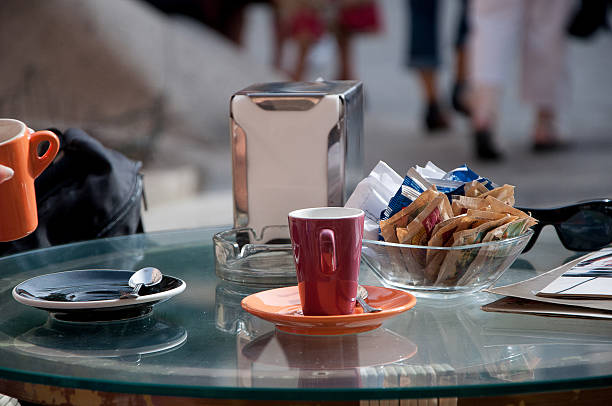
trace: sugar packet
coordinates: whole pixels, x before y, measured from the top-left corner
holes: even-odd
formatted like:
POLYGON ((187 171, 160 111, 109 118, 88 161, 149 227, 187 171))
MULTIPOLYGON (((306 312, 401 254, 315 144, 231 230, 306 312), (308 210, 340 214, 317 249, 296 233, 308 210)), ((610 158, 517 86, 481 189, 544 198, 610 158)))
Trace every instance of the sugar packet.
MULTIPOLYGON (((458 232, 472 227, 480 221, 469 217, 465 214, 452 217, 436 225, 428 242, 428 247, 447 247, 452 245, 454 241, 454 235, 458 232)), ((425 279, 426 282, 431 283, 435 282, 441 265, 447 254, 446 250, 428 249, 426 254, 425 279)))
POLYGON ((379 232, 379 218, 381 211, 385 210, 389 201, 402 183, 402 177, 398 174, 383 161, 379 161, 377 165, 373 168, 369 175, 358 184, 346 203, 344 207, 358 208, 363 210, 365 214, 364 225, 364 239, 378 240, 379 232))
MULTIPOLYGON (((466 272, 479 252, 480 248, 474 248, 467 250, 453 251, 448 253, 441 265, 434 285, 454 285, 466 272)), ((517 216, 511 216, 506 214, 500 219, 488 221, 483 224, 476 227, 455 233, 454 238, 453 246, 460 246, 481 243, 488 232, 506 223, 516 220, 517 216)))
MULTIPOLYGON (((495 268, 509 266, 510 264, 503 264, 507 261, 512 261, 514 257, 509 255, 510 250, 517 249, 516 245, 500 246, 495 249, 481 249, 461 278, 456 282, 459 284, 468 284, 472 280, 478 277, 483 266, 495 268)), ((483 239, 482 242, 498 241, 518 236, 522 234, 529 226, 531 217, 516 218, 516 216, 512 216, 515 220, 510 221, 499 226, 489 231, 483 239)))
MULTIPOLYGON (((450 204, 446 195, 440 192, 436 192, 437 194, 414 219, 404 228, 399 228, 396 230, 399 243, 404 244, 426 246, 431 237, 436 225, 452 217, 452 210, 450 204)), ((422 268, 426 265, 426 252, 422 249, 412 249, 407 252, 422 268)))
POLYGON ((422 193, 426 190, 431 188, 433 185, 429 182, 418 173, 415 168, 410 168, 401 185, 393 197, 389 201, 388 206, 380 213, 380 220, 387 220, 404 208, 411 204, 422 193))
POLYGON ((387 220, 381 220, 379 224, 380 226, 380 234, 386 242, 391 242, 395 243, 399 242, 397 234, 397 229, 404 228, 416 218, 430 202, 440 194, 430 188, 419 195, 411 204, 407 206, 387 220))

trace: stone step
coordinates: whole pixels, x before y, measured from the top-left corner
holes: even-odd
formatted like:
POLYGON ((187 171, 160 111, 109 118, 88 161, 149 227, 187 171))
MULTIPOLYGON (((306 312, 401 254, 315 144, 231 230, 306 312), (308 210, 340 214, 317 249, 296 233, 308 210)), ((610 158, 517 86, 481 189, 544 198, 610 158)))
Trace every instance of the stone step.
POLYGON ((180 166, 169 168, 146 168, 143 170, 144 178, 144 188, 148 207, 152 209, 159 206, 165 206, 172 202, 188 199, 198 194, 199 190, 199 176, 198 171, 195 167, 189 166, 180 166))
POLYGON ((149 232, 174 229, 179 229, 194 228, 206 226, 228 226, 229 229, 233 221, 233 207, 231 190, 220 191, 219 190, 186 197, 182 199, 169 200, 165 203, 161 202, 154 206, 150 206, 148 210, 143 212, 143 220, 145 231, 149 232))

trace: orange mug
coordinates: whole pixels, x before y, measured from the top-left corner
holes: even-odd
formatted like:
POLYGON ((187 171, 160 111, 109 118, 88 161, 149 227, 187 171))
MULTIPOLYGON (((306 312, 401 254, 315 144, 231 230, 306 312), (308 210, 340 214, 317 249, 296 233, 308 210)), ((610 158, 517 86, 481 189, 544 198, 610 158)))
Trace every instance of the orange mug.
POLYGON ((4 242, 18 239, 27 236, 35 230, 38 224, 38 220, 34 181, 52 161, 58 153, 60 143, 58 137, 50 131, 31 131, 23 122, 12 119, 0 119, 0 164, 14 169, 14 175, 8 180, 0 184, 0 241, 4 242), (38 153, 39 145, 44 142, 48 142, 49 146, 41 157, 38 153))

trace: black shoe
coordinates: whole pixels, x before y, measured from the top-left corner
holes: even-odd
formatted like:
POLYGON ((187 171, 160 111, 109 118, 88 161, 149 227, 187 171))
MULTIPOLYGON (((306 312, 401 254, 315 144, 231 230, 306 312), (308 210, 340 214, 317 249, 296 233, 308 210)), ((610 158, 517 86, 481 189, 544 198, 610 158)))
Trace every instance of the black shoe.
POLYGON ((503 159, 502 154, 493 146, 491 134, 488 130, 480 130, 475 132, 474 137, 475 137, 476 149, 477 158, 484 161, 499 161, 503 159))
POLYGON ((443 114, 438 104, 434 102, 428 105, 425 116, 425 126, 429 132, 448 129, 449 125, 447 117, 443 114))
POLYGON ((567 142, 556 139, 545 142, 534 142, 532 146, 533 153, 539 153, 539 154, 551 152, 558 152, 566 150, 571 148, 571 144, 567 142))
POLYGON ((468 107, 465 103, 463 97, 465 93, 466 84, 462 81, 457 81, 459 82, 455 82, 452 93, 451 100, 453 108, 458 112, 466 116, 470 117, 470 112, 468 107))

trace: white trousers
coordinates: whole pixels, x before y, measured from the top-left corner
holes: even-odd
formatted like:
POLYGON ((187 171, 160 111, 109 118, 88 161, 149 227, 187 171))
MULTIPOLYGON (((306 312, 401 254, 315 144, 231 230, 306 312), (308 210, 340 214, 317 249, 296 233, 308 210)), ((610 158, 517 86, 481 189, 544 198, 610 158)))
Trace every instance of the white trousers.
MULTIPOLYGON (((472 81, 477 92, 479 87, 501 89, 510 71, 511 64, 517 63, 520 57, 520 92, 523 99, 539 108, 555 111, 562 100, 566 81, 566 29, 570 12, 574 4, 573 0, 472 0, 470 13, 471 21, 470 57, 472 81)), ((485 114, 477 105, 475 114, 485 114)))

